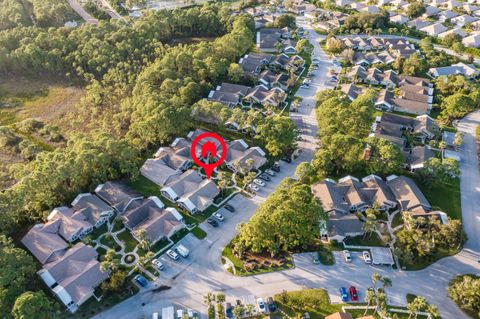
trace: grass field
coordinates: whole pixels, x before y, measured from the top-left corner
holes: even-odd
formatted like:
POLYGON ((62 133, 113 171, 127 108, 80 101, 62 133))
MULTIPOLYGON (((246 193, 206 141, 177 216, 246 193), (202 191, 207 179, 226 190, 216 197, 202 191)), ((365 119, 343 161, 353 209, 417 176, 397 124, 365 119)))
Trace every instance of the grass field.
POLYGON ((420 188, 432 206, 433 209, 438 209, 444 211, 449 217, 462 220, 461 210, 460 189, 460 181, 458 178, 447 184, 434 183, 428 187, 418 184, 420 188))

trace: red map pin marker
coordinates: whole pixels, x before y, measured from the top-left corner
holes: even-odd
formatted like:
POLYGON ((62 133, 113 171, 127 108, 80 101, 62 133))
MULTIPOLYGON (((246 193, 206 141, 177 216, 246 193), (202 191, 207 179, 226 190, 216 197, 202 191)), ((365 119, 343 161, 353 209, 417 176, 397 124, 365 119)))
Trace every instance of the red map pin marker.
POLYGON ((208 179, 210 179, 213 172, 214 168, 221 165, 226 158, 227 150, 226 144, 222 137, 214 133, 210 132, 205 132, 196 137, 193 141, 190 150, 192 159, 196 164, 204 169, 208 179), (202 161, 198 158, 196 150, 197 144, 203 140, 205 140, 201 147, 201 158, 208 159, 210 154, 210 157, 217 157, 217 144, 212 141, 212 139, 216 140, 220 145, 222 149, 221 155, 217 162, 213 163, 206 163, 202 161))

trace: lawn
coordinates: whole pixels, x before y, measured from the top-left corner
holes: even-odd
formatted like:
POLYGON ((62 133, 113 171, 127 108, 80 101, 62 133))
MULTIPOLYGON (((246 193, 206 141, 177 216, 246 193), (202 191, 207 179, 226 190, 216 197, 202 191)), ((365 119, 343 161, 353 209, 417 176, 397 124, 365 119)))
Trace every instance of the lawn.
POLYGON ((325 244, 320 247, 318 251, 319 255, 319 259, 322 264, 325 265, 334 265, 334 258, 332 250, 333 251, 334 250, 333 246, 329 245, 330 244, 325 244))
POLYGON ((192 234, 197 237, 197 238, 201 240, 204 239, 207 235, 207 233, 202 229, 198 226, 191 230, 192 234))
POLYGON ((456 254, 460 251, 456 249, 449 250, 439 249, 438 250, 435 254, 433 254, 428 256, 423 259, 419 260, 415 260, 412 265, 412 263, 408 263, 400 259, 400 263, 403 269, 411 271, 424 269, 440 259, 446 257, 451 256, 456 254))
POLYGON ((392 228, 394 228, 398 226, 403 224, 403 220, 402 213, 400 212, 396 214, 392 221, 392 228))
POLYGON ((138 243, 135 239, 126 228, 125 230, 117 235, 118 239, 119 239, 124 242, 125 246, 125 253, 132 252, 137 245, 138 243))
POLYGON ((365 236, 365 240, 363 236, 351 237, 347 237, 345 241, 345 244, 349 245, 358 246, 377 246, 384 247, 388 245, 382 241, 378 236, 377 234, 373 233, 370 235, 365 236))
POLYGON ((107 232, 107 223, 105 223, 105 224, 100 227, 101 228, 95 229, 87 236, 89 237, 93 240, 96 240, 98 237, 106 232, 107 232))
POLYGON ((459 178, 458 178, 447 184, 437 183, 433 183, 427 186, 418 183, 418 185, 432 206, 433 209, 437 209, 441 210, 447 214, 451 218, 458 219, 462 219, 461 211, 460 192, 460 182, 459 178))
MULTIPOLYGON (((311 319, 323 319, 330 314, 341 311, 342 306, 349 306, 346 304, 331 304, 328 294, 324 289, 305 289, 305 290, 289 292, 284 291, 283 293, 277 294, 273 297, 277 304, 278 308, 291 318, 295 318, 297 314, 308 312, 311 319)), ((365 310, 361 309, 347 311, 355 318, 363 316, 365 310)), ((408 318, 408 314, 402 314, 398 313, 397 315, 399 319, 404 319, 408 318)), ((373 310, 368 310, 367 315, 373 315, 373 310)), ((424 319, 424 316, 418 316, 417 319, 424 319)), ((356 303, 353 305, 362 305, 362 303, 356 303)), ((375 316, 376 319, 381 317, 375 316)), ((404 308, 400 307, 394 307, 397 308, 404 308)))
POLYGON ((120 251, 121 249, 122 248, 118 245, 110 234, 107 234, 101 238, 100 243, 113 249, 116 251, 120 251))

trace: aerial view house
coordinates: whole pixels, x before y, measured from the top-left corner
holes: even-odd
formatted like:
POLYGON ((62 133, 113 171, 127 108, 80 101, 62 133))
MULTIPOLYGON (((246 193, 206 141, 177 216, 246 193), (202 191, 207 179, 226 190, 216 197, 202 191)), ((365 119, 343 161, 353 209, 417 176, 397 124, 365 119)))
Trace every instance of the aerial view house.
POLYGON ((435 78, 441 76, 458 75, 462 75, 468 78, 468 79, 472 79, 477 78, 480 74, 479 70, 472 64, 465 64, 459 61, 459 63, 444 67, 430 68, 428 72, 429 75, 435 78))
POLYGON ((59 207, 52 210, 52 212, 48 215, 47 220, 45 227, 54 230, 66 241, 70 243, 78 239, 82 238, 93 230, 93 224, 87 220, 87 216, 84 214, 82 210, 78 211, 74 211, 72 208, 66 207, 59 207))
POLYGON ((59 234, 57 229, 44 224, 37 224, 31 228, 27 234, 22 238, 21 242, 41 264, 45 264, 55 260, 61 256, 68 248, 68 244, 59 234))
POLYGON ((259 78, 259 82, 263 85, 270 89, 276 87, 277 87, 283 90, 283 91, 287 91, 289 88, 289 77, 287 74, 283 73, 276 73, 270 70, 265 70, 260 74, 259 78))
POLYGON ((259 75, 262 71, 265 68, 269 65, 273 58, 273 55, 267 54, 250 52, 240 59, 238 63, 243 70, 245 74, 251 76, 255 77, 259 75))
POLYGON ((119 214, 123 214, 128 208, 131 203, 136 200, 142 199, 143 197, 124 184, 120 182, 116 181, 109 181, 105 183, 98 185, 95 192, 98 196, 116 210, 119 214))
POLYGON ((181 214, 173 208, 165 208, 162 202, 156 197, 150 197, 150 198, 135 202, 131 205, 129 210, 122 216, 122 220, 126 228, 130 230, 132 234, 137 240, 141 241, 140 233, 144 231, 145 237, 152 245, 164 238, 169 238, 178 231, 184 228, 183 218, 181 214))
POLYGON ((283 39, 289 39, 291 30, 287 28, 280 29, 276 28, 263 28, 265 29, 260 29, 257 33, 256 45, 258 49, 264 52, 279 52, 278 47, 283 45, 281 43, 283 39))
POLYGON ((81 193, 75 198, 71 204, 72 207, 75 212, 80 212, 86 217, 88 222, 93 226, 97 228, 101 226, 107 222, 114 214, 114 210, 98 197, 90 193, 81 193))
POLYGON ((240 140, 235 140, 229 143, 227 147, 228 152, 226 157, 225 162, 228 168, 234 172, 239 172, 244 174, 252 170, 257 170, 267 162, 266 153, 259 147, 249 147, 247 143, 243 140, 239 139, 240 140))
POLYGON ((69 311, 74 312, 88 299, 94 295, 94 289, 110 276, 109 271, 101 271, 99 261, 97 260, 98 254, 94 248, 81 243, 78 243, 64 253, 64 255, 57 259, 44 265, 38 274, 61 302, 66 306, 69 311))
POLYGON ((253 89, 247 86, 235 84, 227 83, 222 83, 222 84, 215 89, 216 90, 211 90, 208 96, 208 101, 216 101, 224 104, 230 107, 233 107, 239 104, 243 98, 253 89))
POLYGON ((219 191, 215 183, 211 180, 202 178, 198 172, 194 170, 188 170, 164 186, 161 190, 162 195, 173 202, 176 202, 178 205, 192 214, 203 211, 209 207, 213 202, 214 198, 219 195, 219 191))
POLYGON ((250 101, 254 103, 260 104, 264 106, 269 105, 273 107, 278 107, 284 103, 287 98, 287 95, 285 91, 278 87, 274 87, 270 89, 264 85, 260 84, 252 89, 249 93, 245 98, 245 100, 250 101))

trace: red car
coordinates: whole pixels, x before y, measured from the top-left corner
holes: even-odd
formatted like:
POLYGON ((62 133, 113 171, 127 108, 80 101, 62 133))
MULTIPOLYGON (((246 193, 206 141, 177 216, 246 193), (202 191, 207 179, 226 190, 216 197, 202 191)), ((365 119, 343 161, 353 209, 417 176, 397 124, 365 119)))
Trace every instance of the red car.
POLYGON ((353 286, 352 285, 349 289, 349 293, 352 301, 358 301, 358 296, 356 288, 353 286))

